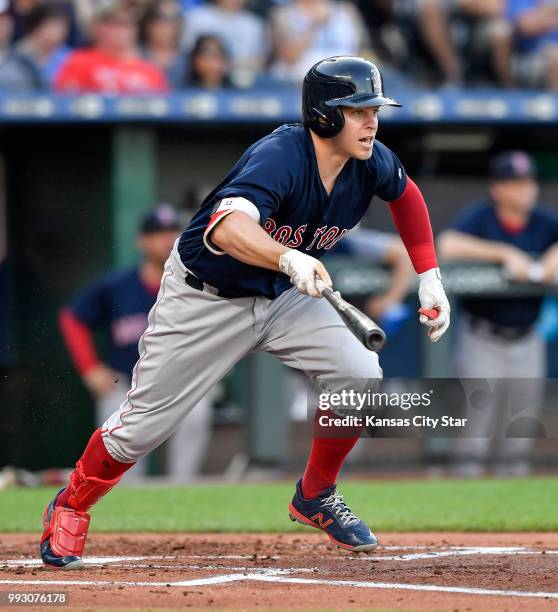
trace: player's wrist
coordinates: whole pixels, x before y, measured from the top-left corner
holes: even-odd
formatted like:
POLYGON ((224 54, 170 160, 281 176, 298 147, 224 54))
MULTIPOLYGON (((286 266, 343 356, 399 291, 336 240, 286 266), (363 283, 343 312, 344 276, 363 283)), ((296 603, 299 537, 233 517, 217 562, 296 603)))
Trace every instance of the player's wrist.
POLYGON ((300 252, 295 249, 287 248, 285 247, 283 252, 280 253, 279 260, 279 266, 280 270, 286 273, 287 268, 295 262, 297 261, 301 261, 301 258, 306 257, 304 254, 300 252))
POLYGON ((435 267, 423 272, 418 274, 419 281, 420 283, 435 280, 441 281, 442 279, 441 273, 439 267, 435 267))

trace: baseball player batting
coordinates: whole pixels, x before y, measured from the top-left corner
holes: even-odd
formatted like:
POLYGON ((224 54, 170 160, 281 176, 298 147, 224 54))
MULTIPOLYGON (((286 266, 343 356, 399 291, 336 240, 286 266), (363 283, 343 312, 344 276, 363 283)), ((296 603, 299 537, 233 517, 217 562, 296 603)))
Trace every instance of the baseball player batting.
MULTIPOLYGON (((210 194, 175 245, 165 267, 158 298, 148 317, 148 327, 139 343, 140 358, 134 368, 131 388, 125 401, 92 436, 68 483, 45 508, 40 553, 45 565, 68 569, 83 568, 82 557, 90 520, 89 509, 118 483, 125 471, 168 438, 197 402, 245 355, 262 351, 270 352, 287 365, 302 371, 321 389, 335 391, 340 380, 377 386, 382 377, 377 354, 366 349, 343 323, 334 309, 321 296, 318 280, 331 288, 331 279, 319 259, 361 220, 375 194, 389 203, 393 219, 419 278, 419 298, 422 309, 436 309, 437 317, 420 316, 433 342, 439 339, 449 326, 450 309, 441 281, 427 208, 421 193, 393 152, 376 139, 379 109, 384 105, 401 106, 384 94, 381 74, 374 64, 358 57, 326 58, 311 68, 304 79, 302 97, 304 123, 283 125, 247 149, 221 183, 210 194)), ((359 438, 360 430, 349 436, 314 435, 309 460, 288 509, 293 520, 324 530, 337 546, 352 551, 371 551, 378 542, 369 527, 354 514, 338 492, 335 483, 344 460, 359 438)))

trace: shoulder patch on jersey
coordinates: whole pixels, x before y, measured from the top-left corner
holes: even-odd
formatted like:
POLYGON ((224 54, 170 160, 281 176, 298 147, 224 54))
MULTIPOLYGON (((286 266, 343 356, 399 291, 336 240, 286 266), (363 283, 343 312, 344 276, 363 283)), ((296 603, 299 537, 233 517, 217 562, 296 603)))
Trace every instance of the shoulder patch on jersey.
POLYGON ((238 197, 226 197, 221 200, 215 209, 212 216, 220 212, 228 210, 238 210, 244 212, 249 215, 252 219, 258 223, 260 222, 260 214, 258 208, 249 200, 243 197, 238 197))
POLYGON ((210 234, 219 222, 229 214, 237 210, 245 213, 253 219, 258 224, 260 220, 260 215, 259 211, 255 205, 247 199, 242 197, 229 197, 221 200, 211 216, 206 229, 203 235, 203 243, 210 252, 216 255, 224 255, 225 251, 220 250, 210 241, 210 234))

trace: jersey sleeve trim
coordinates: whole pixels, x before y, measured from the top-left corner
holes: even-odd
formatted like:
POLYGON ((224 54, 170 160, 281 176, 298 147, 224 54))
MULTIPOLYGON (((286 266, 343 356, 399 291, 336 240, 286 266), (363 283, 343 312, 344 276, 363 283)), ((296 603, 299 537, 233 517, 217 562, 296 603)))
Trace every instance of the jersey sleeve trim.
POLYGON ((217 225, 220 222, 229 214, 237 210, 248 214, 252 219, 258 223, 260 222, 260 212, 254 204, 245 198, 241 197, 231 197, 222 199, 212 215, 204 232, 203 237, 203 242, 207 249, 215 255, 226 255, 225 251, 219 249, 210 241, 210 235, 217 225))

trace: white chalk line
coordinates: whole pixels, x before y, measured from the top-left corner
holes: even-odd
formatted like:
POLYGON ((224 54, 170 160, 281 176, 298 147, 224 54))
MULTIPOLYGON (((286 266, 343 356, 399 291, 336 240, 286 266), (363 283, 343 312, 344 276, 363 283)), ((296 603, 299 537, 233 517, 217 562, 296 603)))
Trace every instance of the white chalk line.
POLYGON ((376 561, 380 560, 385 561, 407 561, 445 557, 457 556, 480 555, 539 555, 543 553, 548 554, 558 554, 558 551, 552 550, 536 550, 517 547, 468 547, 466 548, 452 547, 448 550, 441 550, 423 553, 414 553, 401 555, 381 556, 367 556, 360 559, 361 560, 376 561))
MULTIPOLYGON (((84 563, 89 566, 119 563, 120 564, 132 561, 177 560, 179 559, 212 560, 240 560, 275 561, 281 558, 278 556, 272 556, 264 555, 260 556, 248 555, 185 555, 171 556, 168 555, 164 556, 121 556, 117 557, 111 556, 93 556, 84 558, 84 563)), ((3 565, 12 566, 42 566, 42 560, 34 558, 22 558, 20 559, 14 559, 0 560, 0 569, 3 565)))
POLYGON ((0 584, 29 586, 33 585, 42 586, 51 585, 66 586, 126 587, 185 587, 218 585, 233 582, 251 581, 268 582, 279 584, 294 584, 314 586, 336 586, 362 588, 439 592, 478 595, 558 599, 558 593, 538 591, 537 592, 510 590, 502 590, 467 587, 461 587, 421 584, 395 583, 384 583, 380 582, 299 578, 283 575, 287 571, 273 568, 267 568, 250 573, 221 575, 212 577, 189 580, 164 582, 158 581, 149 582, 145 581, 55 580, 0 580, 0 584))
POLYGON ((261 569, 247 568, 245 572, 179 581, 123 581, 101 580, 6 580, 0 580, 0 584, 27 585, 39 585, 43 586, 47 585, 68 586, 103 586, 112 587, 117 586, 154 587, 164 587, 206 586, 217 584, 246 580, 249 576, 248 572, 264 576, 287 574, 300 570, 296 569, 262 568, 261 569))
MULTIPOLYGON (((86 566, 97 566, 116 563, 120 564, 129 562, 140 561, 190 559, 237 560, 278 560, 279 557, 266 556, 260 557, 254 557, 254 555, 187 555, 171 556, 168 555, 164 556, 97 556, 87 557, 83 560, 86 566)), ((21 558, 23 559, 16 559, 0 560, 0 569, 3 565, 12 566, 42 566, 42 561, 38 559, 21 558)))
POLYGON ((205 585, 218 584, 246 579, 246 575, 242 574, 229 574, 227 575, 176 582, 177 581, 165 582, 155 581, 151 582, 147 581, 106 581, 66 580, 0 580, 0 584, 13 585, 22 585, 26 586, 37 585, 44 586, 48 585, 65 586, 97 586, 116 587, 120 586, 141 587, 161 587, 166 586, 170 587, 185 586, 201 586, 205 585))
POLYGON ((389 589, 423 591, 429 591, 484 595, 509 596, 529 597, 558 599, 558 593, 550 592, 534 592, 507 590, 483 589, 479 588, 430 585, 419 584, 419 585, 403 583, 386 583, 361 581, 311 579, 290 577, 274 576, 248 576, 246 580, 255 580, 265 582, 316 585, 341 586, 349 587, 389 589))
MULTIPOLYGON (((101 565, 119 563, 123 567, 160 569, 191 569, 211 571, 229 571, 233 573, 179 581, 119 581, 87 580, 20 580, 0 579, 0 584, 37 586, 54 585, 60 586, 135 587, 186 587, 218 585, 233 582, 252 581, 327 586, 334 586, 456 593, 466 594, 558 599, 558 593, 551 592, 503 590, 466 587, 400 583, 386 583, 378 582, 295 577, 289 574, 315 573, 317 568, 263 568, 211 565, 188 565, 184 568, 176 565, 160 563, 144 565, 137 561, 158 561, 188 559, 231 559, 276 560, 280 557, 245 555, 195 555, 173 556, 156 556, 89 557, 86 561, 86 565, 93 567, 101 565)), ((423 553, 383 556, 379 555, 351 557, 346 559, 356 560, 393 561, 424 559, 462 555, 538 555, 544 551, 517 547, 445 547, 441 550, 423 553)), ((0 562, 5 566, 38 566, 42 564, 39 559, 11 559, 0 562)), ((545 550, 545 554, 558 554, 558 550, 545 550)), ((404 549, 427 549, 431 547, 406 547, 404 549)), ((404 547, 388 547, 392 550, 402 550, 404 547)))
MULTIPOLYGON (((475 555, 539 555, 543 553, 553 555, 558 554, 558 550, 532 549, 525 547, 467 547, 449 546, 447 547, 437 547, 437 550, 430 550, 436 547, 382 547, 375 553, 370 555, 346 555, 345 560, 360 562, 365 561, 411 561, 425 559, 433 559, 443 557, 475 555), (424 549, 431 552, 400 554, 402 555, 382 555, 381 552, 385 550, 408 550, 424 549)), ((91 567, 117 563, 124 566, 131 562, 145 561, 184 560, 233 560, 276 561, 280 560, 282 556, 252 555, 158 555, 154 556, 97 556, 87 557, 83 560, 86 566, 91 567)), ((0 566, 17 567, 25 567, 42 566, 42 561, 38 559, 21 558, 15 559, 0 560, 0 566)), ((155 567, 151 562, 150 567, 155 567)), ((161 568, 166 566, 160 565, 161 568)))

